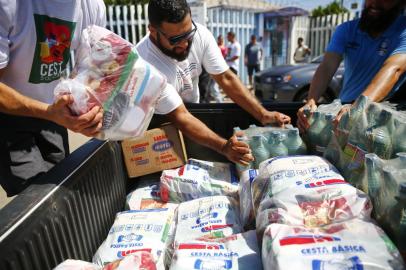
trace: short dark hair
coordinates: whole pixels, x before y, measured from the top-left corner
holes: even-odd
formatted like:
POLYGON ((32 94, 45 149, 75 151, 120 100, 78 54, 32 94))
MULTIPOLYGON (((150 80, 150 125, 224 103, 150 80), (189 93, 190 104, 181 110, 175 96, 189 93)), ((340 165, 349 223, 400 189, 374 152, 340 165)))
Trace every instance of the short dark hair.
POLYGON ((235 33, 231 31, 227 33, 228 35, 234 38, 235 37, 235 33))
POLYGON ((149 21, 152 26, 160 26, 163 22, 176 23, 183 21, 186 16, 191 13, 190 8, 186 0, 150 0, 148 6, 148 17, 149 21))

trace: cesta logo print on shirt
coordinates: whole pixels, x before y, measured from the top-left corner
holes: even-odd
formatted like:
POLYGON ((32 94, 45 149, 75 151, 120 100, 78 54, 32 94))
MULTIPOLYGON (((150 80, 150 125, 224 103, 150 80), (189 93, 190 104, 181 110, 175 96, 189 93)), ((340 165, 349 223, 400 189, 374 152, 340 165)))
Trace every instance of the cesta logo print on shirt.
POLYGON ((70 54, 70 48, 73 35, 75 29, 76 23, 41 15, 34 14, 37 38, 33 62, 29 78, 29 82, 34 83, 47 83, 59 79, 62 73, 66 69, 66 65, 69 60, 70 54))

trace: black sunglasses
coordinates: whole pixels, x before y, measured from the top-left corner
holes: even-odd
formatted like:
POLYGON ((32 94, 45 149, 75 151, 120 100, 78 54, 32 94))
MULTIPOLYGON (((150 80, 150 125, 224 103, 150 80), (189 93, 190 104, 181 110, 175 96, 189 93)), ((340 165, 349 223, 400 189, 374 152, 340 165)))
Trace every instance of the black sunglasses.
POLYGON ((184 40, 192 40, 197 30, 197 27, 193 20, 192 19, 192 23, 194 28, 188 32, 187 32, 183 34, 171 37, 166 37, 168 36, 157 27, 158 28, 156 28, 158 32, 167 38, 167 39, 172 47, 173 46, 179 43, 184 40))

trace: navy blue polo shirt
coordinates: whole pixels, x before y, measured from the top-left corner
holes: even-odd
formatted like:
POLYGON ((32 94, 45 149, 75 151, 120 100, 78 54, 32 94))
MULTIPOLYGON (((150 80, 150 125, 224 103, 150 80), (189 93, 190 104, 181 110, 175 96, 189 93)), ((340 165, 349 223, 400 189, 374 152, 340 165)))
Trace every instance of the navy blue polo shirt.
MULTIPOLYGON (((342 24, 337 27, 326 51, 341 54, 344 58, 345 69, 343 87, 340 93, 340 99, 344 102, 352 102, 364 91, 378 72, 387 58, 395 54, 402 54, 406 53, 406 16, 399 16, 385 32, 375 39, 359 29, 359 18, 342 24)), ((406 78, 404 73, 398 81, 392 90, 391 94, 394 93, 406 78)))

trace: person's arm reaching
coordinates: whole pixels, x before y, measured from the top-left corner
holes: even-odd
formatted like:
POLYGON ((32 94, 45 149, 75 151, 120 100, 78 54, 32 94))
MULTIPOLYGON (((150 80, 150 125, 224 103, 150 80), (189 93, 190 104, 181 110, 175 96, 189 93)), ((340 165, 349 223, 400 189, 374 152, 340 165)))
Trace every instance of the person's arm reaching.
MULTIPOLYGON (((79 132, 87 136, 94 136, 99 132, 102 126, 102 112, 100 112, 100 108, 96 106, 86 113, 80 116, 73 116, 67 106, 73 102, 73 97, 68 95, 60 97, 51 105, 32 99, 21 94, 13 89, 2 83, 0 83, 0 112, 20 116, 34 117, 52 121, 76 132, 79 132)), ((0 78, 2 73, 0 69, 0 78)))
POLYGON ((322 94, 326 91, 327 87, 333 76, 337 70, 342 60, 342 56, 340 54, 331 52, 326 52, 322 62, 317 69, 314 75, 311 83, 306 105, 300 108, 297 114, 298 118, 297 127, 303 132, 309 128, 309 124, 305 115, 304 114, 304 110, 305 106, 310 107, 311 111, 315 110, 317 106, 316 104, 322 94))
POLYGON ((229 97, 246 111, 248 112, 256 119, 264 125, 274 123, 281 125, 290 123, 290 117, 281 113, 277 112, 272 112, 265 109, 258 101, 244 86, 237 76, 230 70, 229 70, 217 75, 211 75, 229 97))
POLYGON ((372 80, 371 82, 362 94, 363 95, 369 97, 370 100, 376 102, 382 101, 390 92, 400 77, 406 70, 406 54, 396 54, 391 56, 385 61, 383 65, 379 71, 372 80))
POLYGON ((185 135, 197 143, 214 150, 226 156, 231 161, 245 165, 248 165, 248 162, 253 160, 249 147, 246 143, 238 141, 234 135, 228 140, 222 138, 211 130, 203 123, 192 115, 183 104, 166 115, 170 121, 174 123, 176 127, 180 129, 185 135))

